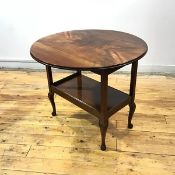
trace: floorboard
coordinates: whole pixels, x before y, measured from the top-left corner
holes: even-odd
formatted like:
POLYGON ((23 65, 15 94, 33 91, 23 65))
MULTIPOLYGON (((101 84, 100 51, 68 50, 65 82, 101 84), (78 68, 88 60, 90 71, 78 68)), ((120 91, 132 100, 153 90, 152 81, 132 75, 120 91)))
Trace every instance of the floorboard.
MULTIPOLYGON (((110 118, 106 141, 108 148, 104 152, 99 150, 100 140, 100 134, 98 124, 98 120, 93 116, 60 97, 55 95, 58 116, 54 117, 51 116, 51 106, 47 97, 48 90, 46 76, 46 72, 24 71, 20 70, 14 71, 0 70, 0 175, 83 175, 149 175, 147 174, 171 175, 175 174, 175 165, 174 167, 175 158, 175 77, 171 76, 155 75, 138 75, 136 94, 136 102, 137 106, 133 121, 134 127, 131 131, 127 129, 127 123, 128 107, 124 108, 110 118)), ((113 74, 109 76, 109 85, 127 93, 129 90, 130 75, 126 74, 113 74)), ((62 73, 54 72, 54 79, 66 77, 69 73, 62 73)), ((87 73, 86 75, 99 81, 99 76, 94 74, 87 73)))

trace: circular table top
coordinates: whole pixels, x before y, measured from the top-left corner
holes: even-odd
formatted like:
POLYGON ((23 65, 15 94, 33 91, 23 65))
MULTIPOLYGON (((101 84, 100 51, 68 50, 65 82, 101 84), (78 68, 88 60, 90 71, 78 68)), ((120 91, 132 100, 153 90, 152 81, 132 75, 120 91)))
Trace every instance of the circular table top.
POLYGON ((86 70, 105 69, 116 68, 133 62, 143 57, 146 53, 148 48, 146 43, 141 39, 133 35, 126 33, 117 31, 107 30, 75 30, 59 33, 54 34, 40 39, 33 44, 30 51, 32 57, 37 61, 43 64, 48 65, 59 68, 75 70, 86 70))

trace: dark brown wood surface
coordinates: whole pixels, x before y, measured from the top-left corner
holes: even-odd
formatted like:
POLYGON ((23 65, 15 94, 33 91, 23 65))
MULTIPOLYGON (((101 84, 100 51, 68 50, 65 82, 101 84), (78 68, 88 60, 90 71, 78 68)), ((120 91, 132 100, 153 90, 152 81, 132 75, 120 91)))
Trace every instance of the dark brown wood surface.
MULTIPOLYGON (((90 112, 94 112, 90 110, 94 110, 92 109, 93 108, 100 114, 97 116, 100 116, 101 95, 100 92, 101 83, 86 76, 75 73, 74 76, 69 76, 72 78, 67 81, 63 79, 58 81, 54 83, 52 87, 56 93, 57 92, 60 95, 72 102, 72 98, 75 102, 73 103, 77 105, 81 102, 83 102, 85 106, 87 106, 92 107, 89 111, 90 112), (65 97, 69 96, 69 98, 65 97), (64 94, 64 95, 61 94, 65 93, 64 94), (81 81, 78 80, 80 79, 81 81)), ((109 112, 117 107, 118 110, 130 103, 128 102, 131 100, 129 95, 121 91, 108 86, 107 89, 107 100, 108 102, 105 107, 106 107, 106 113, 109 112)), ((104 104, 103 107, 104 109, 104 104)))
POLYGON ((32 57, 37 61, 43 64, 50 65, 54 67, 62 68, 67 69, 71 69, 92 70, 104 68, 118 67, 122 65, 128 64, 142 57, 146 54, 147 50, 147 44, 141 39, 133 35, 127 33, 109 30, 73 30, 75 31, 70 31, 54 34, 40 39, 33 44, 30 51, 32 57))

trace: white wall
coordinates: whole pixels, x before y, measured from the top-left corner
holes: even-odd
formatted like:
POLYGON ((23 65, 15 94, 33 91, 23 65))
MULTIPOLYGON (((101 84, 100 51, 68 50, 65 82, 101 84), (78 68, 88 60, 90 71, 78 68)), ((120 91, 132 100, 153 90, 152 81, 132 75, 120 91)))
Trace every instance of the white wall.
MULTIPOLYGON (((29 53, 30 46, 36 39, 49 34, 67 30, 93 28, 118 30, 128 32, 136 35, 144 39, 148 43, 149 51, 147 55, 140 61, 141 65, 157 65, 155 66, 164 65, 175 65, 175 0, 0 0, 0 66, 3 66, 4 61, 19 61, 32 60, 29 53)), ((15 63, 17 67, 19 63, 15 63)))

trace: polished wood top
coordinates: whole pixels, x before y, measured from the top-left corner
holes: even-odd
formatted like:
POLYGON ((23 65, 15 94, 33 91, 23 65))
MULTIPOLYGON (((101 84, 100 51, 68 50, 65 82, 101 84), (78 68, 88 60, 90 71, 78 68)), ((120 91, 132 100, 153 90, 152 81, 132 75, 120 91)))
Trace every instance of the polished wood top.
POLYGON ((37 61, 43 64, 65 69, 77 69, 83 70, 108 69, 118 67, 132 62, 139 59, 145 55, 147 51, 147 44, 141 39, 133 35, 127 33, 109 30, 73 30, 75 31, 70 31, 54 34, 40 39, 33 44, 30 51, 32 57, 37 61))

